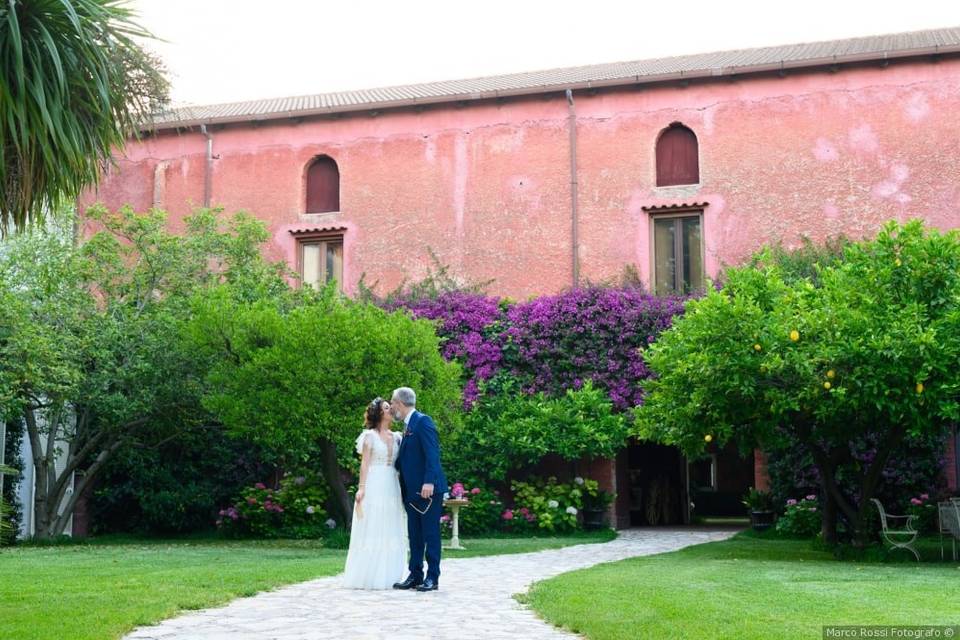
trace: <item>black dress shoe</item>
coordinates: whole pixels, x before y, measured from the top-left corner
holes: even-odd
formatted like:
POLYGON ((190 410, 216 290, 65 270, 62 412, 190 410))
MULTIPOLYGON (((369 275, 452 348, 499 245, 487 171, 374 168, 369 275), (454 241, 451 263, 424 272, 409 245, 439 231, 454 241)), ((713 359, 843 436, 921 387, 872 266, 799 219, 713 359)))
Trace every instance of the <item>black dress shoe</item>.
POLYGON ((407 590, 419 587, 423 583, 423 579, 413 575, 409 575, 403 582, 395 583, 393 586, 394 589, 403 590, 407 590))
POLYGON ((415 589, 419 592, 433 591, 438 590, 438 586, 437 582, 432 579, 427 578, 415 589))

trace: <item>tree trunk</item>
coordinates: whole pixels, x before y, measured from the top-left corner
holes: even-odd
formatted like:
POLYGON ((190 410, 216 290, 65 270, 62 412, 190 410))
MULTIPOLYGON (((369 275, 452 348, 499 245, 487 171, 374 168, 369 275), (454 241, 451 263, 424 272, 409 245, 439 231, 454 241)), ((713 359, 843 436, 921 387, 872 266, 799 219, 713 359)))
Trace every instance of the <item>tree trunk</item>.
POLYGON ((331 490, 334 503, 346 527, 350 528, 352 520, 352 510, 353 502, 343 482, 337 457, 336 443, 326 439, 320 439, 323 476, 331 490))
MULTIPOLYGON (((34 469, 34 512, 33 519, 34 535, 40 539, 49 539, 51 535, 51 526, 55 516, 56 505, 50 506, 49 493, 51 489, 53 471, 51 465, 52 451, 45 451, 35 409, 27 407, 22 414, 27 427, 27 435, 30 440, 34 469)), ((47 428, 56 429, 55 425, 47 428)))
POLYGON ((828 545, 833 546, 838 543, 838 536, 837 529, 838 515, 837 504, 831 493, 821 483, 823 496, 824 496, 822 508, 822 530, 821 530, 823 541, 828 545))
POLYGON ((854 526, 854 546, 861 548, 865 547, 869 542, 869 532, 867 526, 867 512, 874 507, 871 500, 876 494, 882 479, 882 473, 891 455, 896 442, 900 441, 905 430, 901 427, 891 429, 883 443, 879 446, 870 466, 864 472, 861 483, 860 501, 854 526))
MULTIPOLYGON (((111 440, 102 434, 88 438, 82 444, 72 440, 62 452, 66 457, 61 472, 57 473, 57 435, 64 432, 62 421, 69 413, 62 409, 49 415, 47 442, 46 448, 42 450, 39 425, 32 410, 26 410, 24 414, 33 452, 36 477, 34 504, 34 536, 39 539, 50 539, 64 534, 80 495, 95 478, 109 458, 127 441, 124 437, 118 436, 111 440), (82 472, 82 478, 74 487, 73 493, 68 496, 67 492, 75 472, 82 472)), ((147 422, 146 418, 140 418, 125 425, 127 432, 132 432, 147 422)))
POLYGON ((840 490, 836 480, 836 473, 840 463, 847 455, 847 451, 842 448, 835 448, 828 453, 815 446, 811 446, 811 452, 821 478, 821 485, 824 495, 824 512, 822 516, 822 530, 824 534, 825 542, 829 540, 827 536, 831 536, 835 543, 837 539, 837 530, 838 515, 842 512, 849 520, 855 521, 857 513, 853 506, 848 502, 840 490), (832 515, 828 514, 827 510, 832 511, 832 515))

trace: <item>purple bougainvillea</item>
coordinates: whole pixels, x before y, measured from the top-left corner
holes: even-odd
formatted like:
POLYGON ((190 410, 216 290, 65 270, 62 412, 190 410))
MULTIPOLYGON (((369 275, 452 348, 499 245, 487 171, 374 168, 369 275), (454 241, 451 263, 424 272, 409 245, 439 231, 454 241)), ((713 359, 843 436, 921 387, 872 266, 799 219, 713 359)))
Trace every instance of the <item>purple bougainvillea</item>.
POLYGON ((615 407, 622 410, 639 404, 642 400, 641 382, 650 375, 640 350, 654 341, 657 335, 671 325, 673 317, 683 311, 683 299, 651 296, 635 289, 591 288, 574 290, 560 295, 543 297, 512 307, 508 313, 506 363, 528 391, 556 395, 570 388, 579 388, 587 378, 607 391, 615 407))
POLYGON ((464 403, 468 408, 477 400, 482 383, 503 370, 518 378, 525 391, 557 395, 570 388, 579 389, 588 378, 607 392, 616 408, 623 410, 642 402, 642 380, 649 376, 641 351, 672 323, 673 317, 683 311, 684 299, 656 297, 631 288, 585 288, 509 305, 496 298, 465 292, 444 293, 435 298, 397 300, 388 304, 389 309, 406 308, 416 317, 437 320, 437 333, 442 338, 442 356, 462 362, 467 375, 464 392, 464 403))
POLYGON ((437 332, 441 339, 442 356, 448 360, 456 359, 462 363, 467 375, 464 391, 464 405, 470 407, 479 397, 479 384, 500 370, 502 361, 501 329, 505 316, 498 298, 465 292, 451 292, 432 298, 394 300, 387 305, 388 309, 405 308, 415 317, 437 321, 437 332))

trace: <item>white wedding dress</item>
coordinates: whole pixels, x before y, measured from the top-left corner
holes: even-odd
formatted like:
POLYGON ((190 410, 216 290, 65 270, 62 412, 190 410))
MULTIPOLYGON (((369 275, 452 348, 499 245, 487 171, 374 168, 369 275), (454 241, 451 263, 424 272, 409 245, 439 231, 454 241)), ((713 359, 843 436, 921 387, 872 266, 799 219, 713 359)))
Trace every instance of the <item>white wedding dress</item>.
POLYGON ((406 514, 402 502, 398 473, 394 465, 400 442, 400 434, 396 433, 391 447, 373 430, 366 430, 357 438, 357 452, 361 453, 365 442, 369 443, 372 455, 367 473, 364 498, 359 509, 355 508, 352 521, 351 536, 342 583, 344 587, 358 589, 388 589, 403 579, 407 563, 408 544, 406 514))

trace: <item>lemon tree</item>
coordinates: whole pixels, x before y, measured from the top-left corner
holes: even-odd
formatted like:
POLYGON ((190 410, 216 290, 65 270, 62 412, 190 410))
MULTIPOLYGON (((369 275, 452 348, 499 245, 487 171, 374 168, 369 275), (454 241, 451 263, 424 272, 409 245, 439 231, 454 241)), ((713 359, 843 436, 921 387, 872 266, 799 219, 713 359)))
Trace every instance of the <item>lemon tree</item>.
POLYGON ((827 542, 836 542, 838 515, 846 520, 857 544, 865 541, 868 506, 882 479, 883 469, 904 437, 942 434, 958 416, 960 336, 960 235, 925 228, 919 220, 902 225, 888 222, 873 240, 848 244, 841 259, 816 269, 815 277, 789 278, 767 252, 749 266, 729 270, 724 286, 688 303, 686 311, 644 354, 656 377, 645 384, 646 398, 637 413, 636 434, 680 447, 690 456, 702 451, 708 435, 721 445, 733 439, 744 451, 756 446, 772 451, 799 441, 812 452, 824 493, 823 534, 827 542), (866 463, 853 457, 852 442, 867 436, 877 439, 876 455, 866 463), (855 495, 838 487, 837 474, 842 467, 852 468, 859 481, 855 495))

